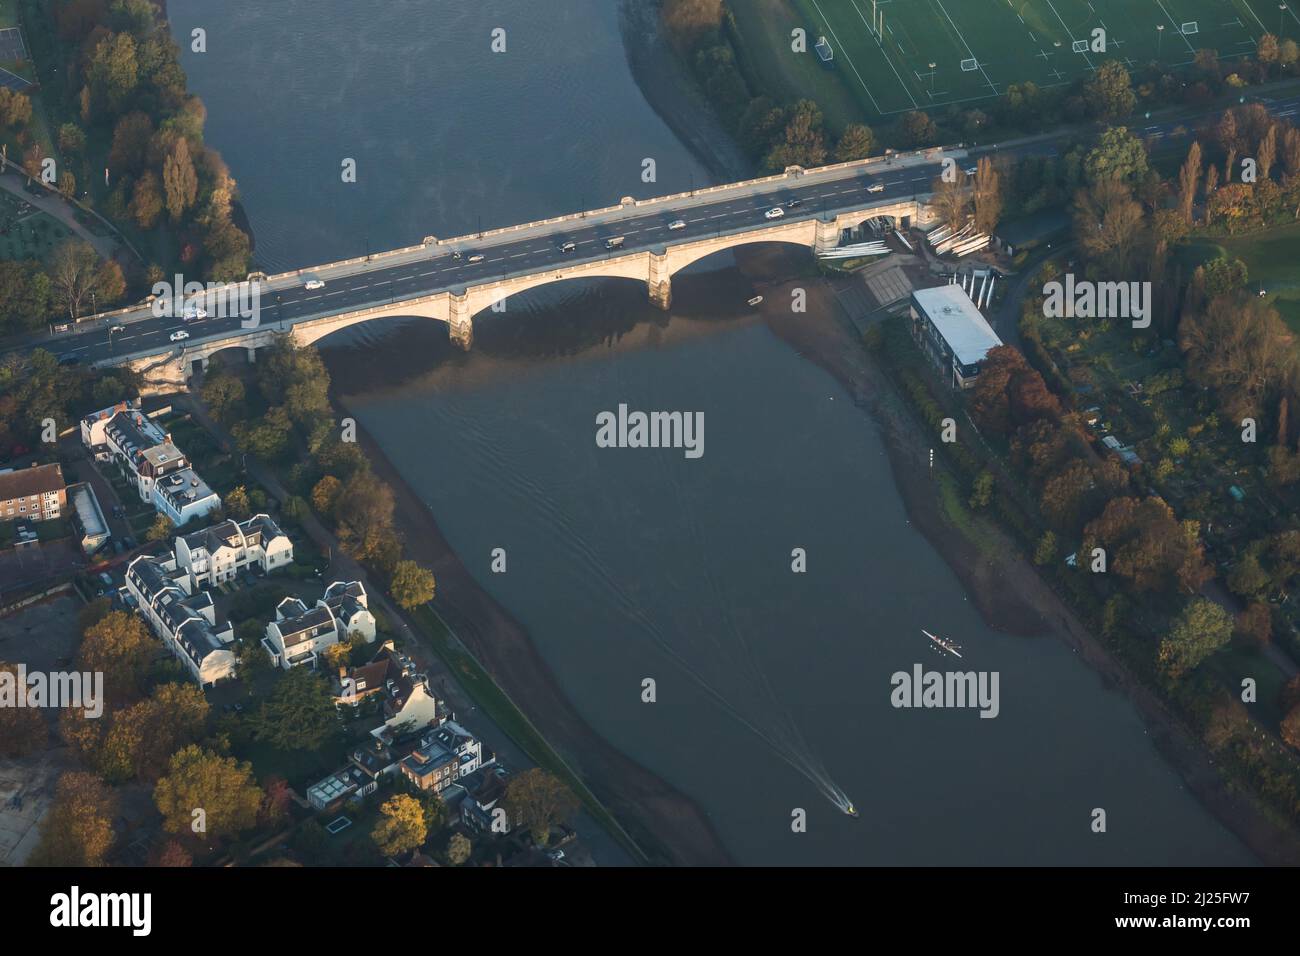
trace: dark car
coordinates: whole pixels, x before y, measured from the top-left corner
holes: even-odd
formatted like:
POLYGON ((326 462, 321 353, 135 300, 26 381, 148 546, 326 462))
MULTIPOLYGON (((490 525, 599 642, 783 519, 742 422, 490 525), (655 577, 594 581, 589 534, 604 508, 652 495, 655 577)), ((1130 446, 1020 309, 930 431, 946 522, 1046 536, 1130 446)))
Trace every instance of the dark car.
POLYGON ((75 366, 81 364, 81 357, 74 355, 63 355, 58 360, 58 364, 61 366, 75 366))
POLYGON ((785 203, 786 208, 794 208, 799 206, 802 204, 802 200, 798 198, 792 198, 785 203))

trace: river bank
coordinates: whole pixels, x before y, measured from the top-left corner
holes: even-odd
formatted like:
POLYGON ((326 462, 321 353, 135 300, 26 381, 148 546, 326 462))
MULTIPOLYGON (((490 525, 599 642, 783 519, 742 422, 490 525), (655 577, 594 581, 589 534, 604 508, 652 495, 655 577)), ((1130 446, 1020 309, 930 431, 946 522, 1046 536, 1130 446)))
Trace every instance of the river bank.
MULTIPOLYGON (((1051 637, 1060 640, 1097 672, 1108 686, 1128 697, 1141 715, 1154 744, 1200 802, 1266 865, 1300 864, 1300 836, 1275 822, 1251 794, 1235 788, 1218 773, 1207 749, 1152 691, 1135 679, 1086 628, 1000 530, 991 524, 980 530, 994 537, 995 547, 981 547, 946 518, 934 472, 944 465, 929 466, 932 439, 896 390, 886 372, 839 317, 839 304, 827 281, 800 279, 770 286, 763 315, 770 329, 799 353, 834 376, 869 413, 884 442, 892 472, 910 523, 924 536, 956 574, 984 621, 992 628, 1027 638, 1051 637), (808 314, 795 315, 775 307, 775 303, 790 301, 788 288, 798 284, 808 291, 808 314)), ((760 248, 736 255, 741 271, 756 277, 774 271, 773 250, 760 248)))

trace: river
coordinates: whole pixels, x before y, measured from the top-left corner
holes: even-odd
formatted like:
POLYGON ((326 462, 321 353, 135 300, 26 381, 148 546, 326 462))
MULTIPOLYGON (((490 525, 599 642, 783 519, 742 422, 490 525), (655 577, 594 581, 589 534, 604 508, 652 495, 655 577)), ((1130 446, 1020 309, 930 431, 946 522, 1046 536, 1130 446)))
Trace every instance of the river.
MULTIPOLYGON (((562 283, 511 300, 505 313, 477 317, 473 350, 457 352, 437 322, 392 321, 357 327, 321 343, 340 397, 425 505, 470 573, 524 628, 576 710, 611 743, 695 801, 737 862, 795 864, 1236 864, 1254 859, 1198 802, 1156 750, 1134 707, 1058 641, 1006 635, 986 627, 943 557, 909 524, 874 421, 843 387, 743 308, 750 284, 721 256, 675 281, 673 309, 664 314, 647 303, 643 286, 621 281, 562 283), (902 709, 890 705, 891 675, 914 666, 998 673, 999 715, 983 720, 974 709, 902 709), (597 447, 596 415, 619 407, 703 413, 703 451, 597 447), (930 652, 922 627, 962 643, 961 662, 930 652), (843 791, 860 816, 839 813, 827 793, 843 791), (493 574, 490 557, 504 548, 508 570, 493 574), (806 552, 807 572, 792 571, 792 549, 806 552), (1105 810, 1106 832, 1092 830, 1095 809, 1105 810), (644 679, 654 680, 655 702, 643 701, 644 679)), ((183 56, 192 87, 208 104, 208 135, 237 177, 263 268, 277 270, 542 217, 705 183, 711 176, 648 104, 627 64, 616 5, 602 0, 350 3, 338 0, 229 1, 218 17, 200 0, 169 0, 174 35, 205 27, 209 52, 183 56), (357 160, 358 183, 340 182, 343 159, 357 160), (505 29, 506 53, 491 52, 491 32, 505 29), (656 182, 642 182, 645 158, 654 159, 656 182)), ((831 315, 808 314, 829 335, 843 335, 831 315)))

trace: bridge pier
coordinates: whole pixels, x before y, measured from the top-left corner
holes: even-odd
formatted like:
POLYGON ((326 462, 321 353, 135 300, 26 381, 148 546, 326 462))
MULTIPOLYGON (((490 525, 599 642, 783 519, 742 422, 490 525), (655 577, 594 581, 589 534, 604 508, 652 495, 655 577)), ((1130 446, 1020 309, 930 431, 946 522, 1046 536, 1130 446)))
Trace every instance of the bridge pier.
POLYGON ((451 294, 449 298, 449 333, 451 341, 460 346, 463 350, 468 351, 472 345, 473 331, 472 316, 469 309, 468 294, 451 294))
POLYGON ((839 245, 841 231, 836 219, 832 219, 828 222, 818 219, 816 223, 816 230, 813 250, 815 254, 823 253, 835 248, 839 245))
POLYGON ((246 350, 247 356, 247 360, 250 365, 255 364, 257 348, 255 347, 248 347, 246 350))
POLYGON ((649 272, 647 280, 649 298, 652 304, 665 311, 671 307, 672 299, 671 274, 667 267, 667 255, 657 255, 652 253, 649 258, 649 272))

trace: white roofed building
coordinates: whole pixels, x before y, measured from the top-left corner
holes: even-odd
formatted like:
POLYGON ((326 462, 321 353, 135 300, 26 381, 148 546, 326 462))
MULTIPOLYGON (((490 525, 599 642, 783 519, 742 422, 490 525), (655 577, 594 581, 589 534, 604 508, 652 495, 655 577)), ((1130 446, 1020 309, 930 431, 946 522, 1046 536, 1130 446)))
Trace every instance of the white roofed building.
POLYGON ((1003 343, 962 287, 954 284, 913 291, 910 299, 913 336, 922 349, 944 374, 947 382, 954 388, 970 388, 979 374, 981 365, 989 350, 1003 343))

